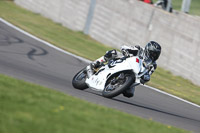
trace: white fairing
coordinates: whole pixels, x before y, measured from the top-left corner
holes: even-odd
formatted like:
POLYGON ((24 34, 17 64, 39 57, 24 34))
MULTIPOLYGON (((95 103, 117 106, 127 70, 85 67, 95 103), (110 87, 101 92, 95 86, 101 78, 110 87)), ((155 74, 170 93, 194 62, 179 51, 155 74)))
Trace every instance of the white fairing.
POLYGON ((142 60, 138 57, 137 56, 135 57, 131 57, 124 60, 120 59, 115 61, 110 64, 110 69, 108 65, 106 65, 102 67, 98 70, 97 74, 92 75, 91 77, 86 79, 86 84, 90 87, 94 89, 99 91, 103 91, 104 90, 107 79, 112 75, 118 72, 129 70, 130 70, 135 73, 136 77, 136 81, 134 82, 140 83, 139 77, 138 76, 139 72, 141 72, 145 71, 145 69, 142 64, 142 60))

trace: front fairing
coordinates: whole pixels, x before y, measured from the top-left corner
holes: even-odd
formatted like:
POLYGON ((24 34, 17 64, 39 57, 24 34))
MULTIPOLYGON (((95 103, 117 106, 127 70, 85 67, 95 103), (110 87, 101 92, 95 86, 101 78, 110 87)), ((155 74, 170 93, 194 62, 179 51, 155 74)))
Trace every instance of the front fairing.
POLYGON ((129 70, 133 71, 137 76, 141 70, 142 62, 143 61, 138 58, 140 57, 129 57, 124 60, 120 59, 106 65, 100 68, 98 72, 90 77, 89 79, 86 79, 86 84, 87 82, 88 86, 94 89, 101 91, 104 89, 107 79, 112 75, 118 72, 129 70))
POLYGON ((135 57, 131 57, 127 59, 127 61, 132 69, 132 70, 136 75, 140 73, 139 72, 142 70, 142 61, 139 57, 135 56, 137 57, 133 56, 135 57))

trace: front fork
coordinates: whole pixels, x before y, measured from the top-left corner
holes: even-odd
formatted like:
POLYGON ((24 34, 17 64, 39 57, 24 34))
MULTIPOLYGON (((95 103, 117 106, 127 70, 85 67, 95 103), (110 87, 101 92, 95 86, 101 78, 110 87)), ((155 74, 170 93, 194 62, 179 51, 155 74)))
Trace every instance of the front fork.
POLYGON ((87 77, 90 78, 93 74, 94 73, 92 69, 91 64, 86 67, 87 73, 87 77))

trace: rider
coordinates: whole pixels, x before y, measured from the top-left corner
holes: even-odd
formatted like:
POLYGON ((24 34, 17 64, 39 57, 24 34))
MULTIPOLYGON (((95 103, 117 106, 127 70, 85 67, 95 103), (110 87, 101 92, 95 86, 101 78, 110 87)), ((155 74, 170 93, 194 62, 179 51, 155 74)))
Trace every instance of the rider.
MULTIPOLYGON (((141 77, 141 83, 143 84, 149 81, 150 79, 150 75, 154 72, 157 67, 156 61, 159 57, 161 52, 161 47, 158 43, 154 41, 149 41, 145 47, 145 48, 140 47, 139 45, 133 46, 129 46, 123 45, 120 50, 121 50, 121 53, 116 51, 115 49, 108 51, 107 51, 105 55, 95 61, 96 62, 91 63, 90 68, 91 71, 88 72, 89 77, 90 76, 94 73, 94 69, 99 68, 103 63, 108 62, 111 60, 113 60, 124 57, 139 56, 139 58, 143 60, 143 65, 150 64, 149 70, 146 74, 141 77)), ((135 88, 133 87, 124 92, 123 95, 130 98, 131 97, 134 95, 135 88)))

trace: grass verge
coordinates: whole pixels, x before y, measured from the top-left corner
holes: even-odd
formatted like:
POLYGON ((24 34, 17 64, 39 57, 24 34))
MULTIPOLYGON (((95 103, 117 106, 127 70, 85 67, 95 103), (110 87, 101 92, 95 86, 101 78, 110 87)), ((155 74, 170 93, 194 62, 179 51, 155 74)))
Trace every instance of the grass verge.
MULTIPOLYGON (((105 54, 106 50, 112 49, 112 48, 104 45, 94 40, 80 32, 72 31, 60 25, 55 23, 48 19, 21 8, 17 6, 12 2, 8 1, 0 1, 0 17, 1 17, 29 32, 55 45, 68 51, 86 58, 93 60, 105 54)), ((183 98, 200 105, 200 87, 193 84, 189 81, 177 76, 173 76, 171 73, 160 68, 158 68, 151 78, 149 85, 153 86, 165 91, 183 98)))
POLYGON ((51 133, 101 133, 122 133, 120 132, 129 133, 161 133, 183 133, 188 132, 168 125, 163 125, 150 120, 146 120, 112 109, 104 107, 89 103, 53 90, 36 85, 28 83, 18 80, 2 75, 0 75, 0 114, 0 133, 44 133, 46 132, 51 133))
MULTIPOLYGON (((200 1, 198 0, 191 0, 191 2, 189 14, 196 15, 200 16, 200 1)), ((172 4, 174 9, 177 10, 181 11, 182 3, 183 0, 172 0, 172 4)))
MULTIPOLYGON (((191 2, 189 14, 196 15, 200 16, 200 1, 198 0, 192 0, 191 2)), ((182 3, 183 0, 172 0, 172 5, 174 10, 176 10, 181 11, 182 3)), ((158 0, 153 0, 155 4, 155 2, 158 0)))

